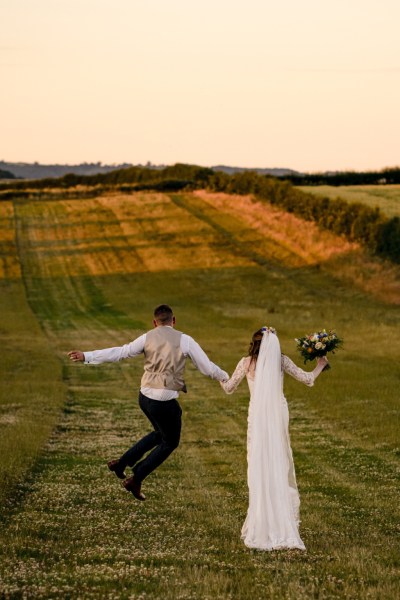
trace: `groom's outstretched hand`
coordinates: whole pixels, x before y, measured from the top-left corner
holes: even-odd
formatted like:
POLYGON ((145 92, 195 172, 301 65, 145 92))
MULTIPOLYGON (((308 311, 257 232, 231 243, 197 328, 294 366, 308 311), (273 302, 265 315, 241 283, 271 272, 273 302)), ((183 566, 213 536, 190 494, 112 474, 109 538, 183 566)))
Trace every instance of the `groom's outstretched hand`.
POLYGON ((85 353, 78 351, 71 351, 68 353, 69 359, 75 362, 84 362, 85 359, 84 354, 85 353))

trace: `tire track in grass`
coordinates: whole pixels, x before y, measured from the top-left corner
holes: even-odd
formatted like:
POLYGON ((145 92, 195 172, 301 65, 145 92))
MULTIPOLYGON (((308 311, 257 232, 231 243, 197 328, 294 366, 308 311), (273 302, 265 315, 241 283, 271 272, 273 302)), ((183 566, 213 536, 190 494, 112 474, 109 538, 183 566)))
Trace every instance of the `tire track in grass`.
POLYGON ((3 521, 22 497, 17 485, 21 479, 29 477, 35 462, 42 449, 58 418, 65 399, 65 389, 62 381, 61 366, 48 347, 48 341, 26 299, 26 290, 22 278, 16 240, 14 205, 10 202, 1 202, 0 207, 1 216, 0 223, 0 303, 2 347, 0 393, 0 520, 3 521))
MULTIPOLYGON (((330 293, 322 286, 316 287, 311 290, 308 275, 316 267, 303 265, 299 267, 282 266, 286 258, 289 262, 296 258, 296 254, 292 249, 273 239, 259 233, 236 218, 225 214, 221 214, 198 196, 188 195, 169 194, 171 201, 197 219, 204 222, 215 230, 221 241, 221 247, 227 247, 235 256, 244 257, 254 264, 269 271, 272 275, 295 283, 295 285, 302 288, 305 294, 310 294, 322 300, 329 299, 330 293), (262 253, 257 251, 254 246, 259 245, 264 249, 262 253), (225 225, 220 225, 222 220, 225 225), (248 239, 242 241, 243 237, 248 239)), ((315 272, 320 279, 323 275, 315 272)))
MULTIPOLYGON (((69 214, 63 207, 62 201, 58 202, 49 201, 32 203, 28 204, 15 203, 17 245, 27 300, 47 335, 54 341, 59 330, 77 329, 86 315, 90 314, 93 328, 102 330, 107 319, 111 321, 121 315, 110 306, 105 299, 100 287, 96 285, 88 265, 80 260, 78 255, 71 261, 64 260, 62 248, 58 248, 57 238, 61 237, 66 252, 74 257, 77 241, 68 237, 67 230, 69 214), (46 237, 55 240, 56 248, 48 255, 46 244, 37 241, 43 229, 47 232, 46 237)), ((119 249, 112 248, 112 240, 105 235, 103 241, 115 253, 117 262, 119 249)), ((78 207, 80 201, 75 201, 78 207)), ((98 228, 103 229, 101 223, 98 228)))
MULTIPOLYGON (((223 226, 214 218, 210 215, 211 209, 207 204, 198 199, 187 195, 169 194, 171 201, 179 207, 192 215, 197 219, 203 221, 215 231, 222 241, 221 245, 225 245, 235 254, 239 256, 244 256, 254 263, 263 267, 278 268, 278 261, 274 257, 274 253, 267 257, 258 253, 247 244, 239 242, 235 235, 235 229, 239 230, 245 229, 242 224, 237 223, 235 228, 230 228, 223 226)), ((278 247, 271 239, 271 248, 278 247)), ((258 239, 256 236, 252 243, 257 243, 258 239)))
MULTIPOLYGON (((159 589, 168 574, 174 575, 176 566, 181 566, 192 577, 199 578, 200 564, 209 571, 208 560, 204 561, 202 545, 187 551, 187 545, 192 543, 192 526, 182 518, 182 509, 170 492, 170 480, 156 477, 147 488, 164 504, 162 489, 169 501, 164 509, 150 507, 151 521, 143 516, 144 507, 133 505, 131 497, 117 487, 113 478, 104 477, 104 455, 121 452, 121 427, 113 422, 110 412, 114 403, 120 419, 125 413, 119 400, 105 398, 101 390, 114 384, 119 389, 122 366, 111 369, 84 371, 73 367, 65 369, 65 377, 69 384, 69 402, 64 411, 64 416, 41 461, 41 468, 35 481, 29 483, 24 503, 14 516, 7 533, 9 543, 3 550, 13 547, 11 553, 5 552, 2 563, 2 591, 6 596, 13 593, 30 594, 38 597, 53 594, 83 594, 88 597, 118 597, 126 591, 159 589), (135 511, 135 528, 142 541, 132 548, 132 531, 124 525, 131 509, 135 511), (163 531, 163 522, 169 521, 171 513, 179 514, 170 533, 163 531), (132 577, 140 578, 138 583, 132 583, 132 577), (121 581, 115 584, 116 572, 121 581), (75 387, 83 401, 77 399, 75 387)), ((19 214, 19 246, 28 297, 52 343, 59 347, 61 329, 66 340, 78 321, 81 326, 80 334, 87 339, 99 335, 105 316, 88 311, 91 299, 97 292, 90 278, 74 280, 68 270, 55 281, 41 276, 41 248, 30 243, 28 223, 19 214), (54 307, 70 306, 60 325, 60 313, 54 307)), ((209 577, 208 588, 220 595, 222 586, 224 592, 230 587, 229 578, 219 572, 209 577)), ((138 437, 140 418, 138 424, 122 432, 125 446, 128 435, 138 437)), ((205 546, 208 532, 203 532, 205 546)), ((175 590, 169 597, 179 597, 175 590)), ((133 421, 130 411, 126 420, 133 421)))

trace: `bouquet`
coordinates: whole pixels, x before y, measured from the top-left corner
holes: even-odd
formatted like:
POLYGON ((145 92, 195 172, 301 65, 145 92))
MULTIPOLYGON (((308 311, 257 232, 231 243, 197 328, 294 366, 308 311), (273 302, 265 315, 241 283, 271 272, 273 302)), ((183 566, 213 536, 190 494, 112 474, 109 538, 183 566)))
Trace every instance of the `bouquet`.
MULTIPOLYGON (((333 330, 326 331, 325 329, 323 330, 300 338, 296 338, 297 347, 305 362, 314 360, 316 358, 324 356, 329 352, 335 353, 335 351, 342 343, 342 341, 333 330)), ((326 365, 325 369, 329 369, 330 365, 326 365)))

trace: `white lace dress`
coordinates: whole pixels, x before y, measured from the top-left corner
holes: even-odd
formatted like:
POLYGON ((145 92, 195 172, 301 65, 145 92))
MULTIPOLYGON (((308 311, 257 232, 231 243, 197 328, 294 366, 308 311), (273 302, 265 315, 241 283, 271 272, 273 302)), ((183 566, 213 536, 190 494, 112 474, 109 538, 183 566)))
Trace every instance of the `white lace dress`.
MULTIPOLYGON (((237 388, 245 376, 249 387, 250 395, 251 395, 253 391, 255 372, 255 363, 251 364, 251 360, 249 356, 242 358, 237 365, 234 372, 229 380, 225 382, 221 382, 221 385, 227 394, 232 394, 237 388)), ((313 372, 307 372, 298 367, 288 356, 282 354, 281 361, 281 365, 282 371, 287 373, 300 382, 301 382, 310 387, 314 385, 315 376, 313 372)))
MULTIPOLYGON (((289 474, 286 483, 288 491, 292 526, 290 526, 290 535, 280 536, 268 530, 264 525, 265 520, 262 516, 253 518, 249 511, 242 529, 242 538, 247 546, 263 550, 272 550, 282 548, 291 548, 306 549, 298 533, 300 500, 298 492, 289 434, 289 415, 287 403, 282 390, 281 399, 282 405, 284 445, 286 458, 284 462, 286 464, 285 471, 289 474)), ((229 381, 220 383, 226 393, 230 394, 234 392, 242 380, 246 376, 251 397, 253 393, 255 377, 255 364, 251 362, 250 357, 242 357, 229 381)), ((306 372, 296 366, 289 357, 282 355, 281 360, 282 375, 284 371, 299 381, 309 386, 314 386, 315 376, 313 372, 306 372)), ((252 404, 250 399, 247 442, 248 465, 250 465, 250 453, 252 438, 252 429, 255 418, 251 418, 252 404)), ((264 474, 261 468, 260 480, 256 482, 257 488, 263 485, 264 474)), ((249 491, 252 495, 252 489, 249 479, 249 491)), ((268 510, 266 504, 263 510, 268 510)))

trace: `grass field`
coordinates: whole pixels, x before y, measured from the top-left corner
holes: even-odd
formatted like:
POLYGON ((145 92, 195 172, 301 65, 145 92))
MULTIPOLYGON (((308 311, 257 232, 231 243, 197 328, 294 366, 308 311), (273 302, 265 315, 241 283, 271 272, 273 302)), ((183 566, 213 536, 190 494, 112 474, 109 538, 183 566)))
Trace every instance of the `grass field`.
POLYGON ((326 185, 316 186, 300 186, 299 189, 313 194, 327 197, 331 199, 339 198, 351 202, 360 202, 365 204, 372 208, 379 207, 384 214, 389 217, 400 216, 400 184, 392 184, 390 185, 365 185, 343 186, 330 186, 326 185))
POLYGON ((159 194, 111 195, 83 200, 1 202, 1 232, 0 303, 4 344, 0 406, 1 466, 0 596, 4 598, 260 599, 398 598, 398 432, 399 280, 396 268, 370 258, 358 247, 275 210, 263 209, 249 199, 199 193, 191 194, 159 194), (234 396, 225 396, 217 383, 204 378, 189 364, 187 370, 188 395, 182 398, 184 425, 180 448, 145 483, 146 503, 135 502, 107 470, 105 462, 118 455, 149 427, 136 402, 143 360, 91 367, 70 363, 65 354, 72 348, 85 350, 123 344, 151 327, 151 309, 161 301, 173 305, 179 327, 197 339, 213 360, 230 372, 246 351, 251 333, 265 323, 277 327, 283 351, 299 363, 292 338, 319 327, 335 327, 345 340, 345 347, 332 360, 332 370, 323 374, 311 390, 287 377, 284 384, 291 417, 291 437, 302 504, 301 534, 308 551, 255 552, 244 548, 239 532, 247 510, 246 441, 248 393, 244 383, 234 396))

